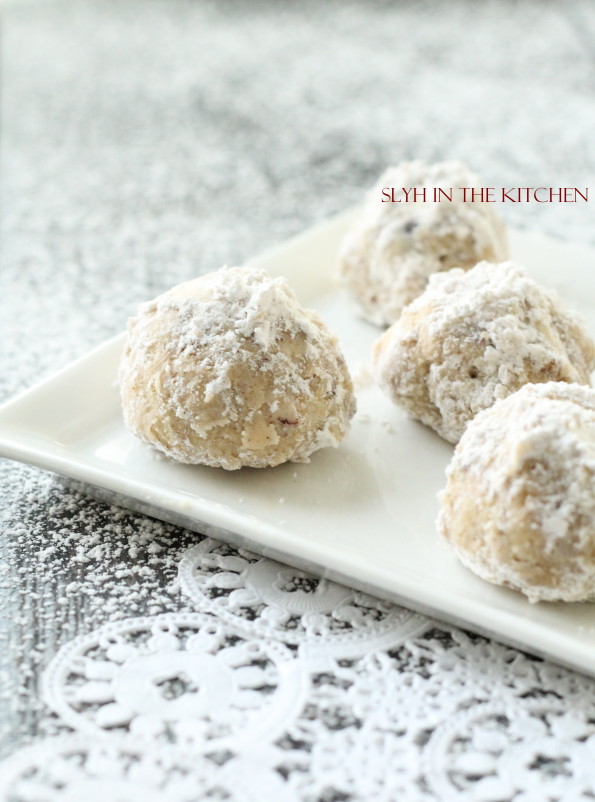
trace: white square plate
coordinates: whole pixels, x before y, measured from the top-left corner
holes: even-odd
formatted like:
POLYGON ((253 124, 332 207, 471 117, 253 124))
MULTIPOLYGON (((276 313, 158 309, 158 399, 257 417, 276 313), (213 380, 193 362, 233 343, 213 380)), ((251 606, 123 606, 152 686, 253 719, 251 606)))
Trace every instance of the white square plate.
MULTIPOLYGON (((67 476, 95 496, 228 541, 453 622, 595 675, 595 606, 588 604, 529 604, 520 594, 487 584, 462 567, 436 537, 437 498, 453 448, 423 426, 409 420, 371 385, 358 392, 358 411, 350 433, 338 449, 318 451, 307 465, 286 464, 273 469, 230 472, 198 466, 186 466, 158 458, 124 429, 115 378, 123 339, 122 334, 0 408, 0 454, 67 476)), ((366 362, 378 330, 356 318, 349 303, 333 285, 332 272, 340 239, 352 214, 346 214, 284 244, 252 262, 274 274, 286 276, 303 303, 318 310, 339 337, 351 368, 366 362)), ((554 287, 587 318, 591 334, 595 334, 595 254, 585 248, 527 233, 512 234, 512 253, 541 283, 554 287)))

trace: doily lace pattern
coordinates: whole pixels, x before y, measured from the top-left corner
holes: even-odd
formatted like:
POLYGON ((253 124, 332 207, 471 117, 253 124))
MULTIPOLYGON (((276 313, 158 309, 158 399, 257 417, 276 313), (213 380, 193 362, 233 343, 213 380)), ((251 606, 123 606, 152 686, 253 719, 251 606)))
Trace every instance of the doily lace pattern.
POLYGON ((10 756, 0 767, 0 802, 102 802, 109 798, 124 802, 197 802, 204 800, 251 802, 556 802, 592 800, 595 786, 595 681, 507 647, 444 625, 340 585, 207 538, 179 555, 180 602, 194 608, 113 621, 65 644, 48 664, 43 677, 43 699, 69 734, 45 739, 10 756))
POLYGON ((44 678, 44 693, 47 703, 67 724, 84 733, 102 735, 114 731, 147 741, 159 740, 163 743, 189 745, 201 750, 240 749, 242 745, 273 738, 282 731, 288 718, 303 705, 308 679, 302 665, 282 644, 260 640, 246 640, 230 632, 214 617, 205 613, 172 613, 152 617, 129 619, 105 626, 66 645, 49 665, 44 678))
POLYGON ((571 712, 560 700, 553 698, 527 701, 519 710, 507 699, 498 699, 461 710, 433 732, 423 756, 423 763, 429 787, 438 798, 457 800, 476 799, 507 799, 523 802, 558 802, 565 799, 580 800, 593 799, 593 760, 595 756, 595 727, 579 708, 571 712))
POLYGON ((184 554, 180 563, 179 576, 181 588, 200 609, 206 609, 238 630, 255 637, 277 640, 287 644, 299 646, 300 652, 310 662, 329 664, 336 659, 360 656, 374 650, 390 647, 423 631, 428 625, 427 619, 401 607, 377 599, 324 578, 320 578, 244 550, 236 550, 211 538, 207 538, 184 554))
POLYGON ((50 739, 22 750, 3 763, 0 779, 0 799, 15 802, 196 802, 200 800, 219 802, 260 802, 264 799, 282 799, 293 802, 297 799, 278 773, 260 764, 250 766, 240 759, 233 759, 222 765, 191 753, 166 751, 147 744, 140 746, 116 736, 101 741, 78 735, 50 739))

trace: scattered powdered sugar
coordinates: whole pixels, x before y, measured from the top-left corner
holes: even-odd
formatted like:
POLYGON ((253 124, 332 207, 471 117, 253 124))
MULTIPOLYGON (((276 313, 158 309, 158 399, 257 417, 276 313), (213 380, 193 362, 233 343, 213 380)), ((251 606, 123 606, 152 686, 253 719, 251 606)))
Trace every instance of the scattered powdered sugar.
POLYGON ((200 535, 148 517, 99 502, 63 484, 50 475, 15 463, 3 462, 0 467, 4 491, 13 494, 18 487, 23 503, 1 513, 4 536, 0 545, 2 597, 0 614, 0 736, 6 735, 9 747, 25 733, 52 734, 60 727, 42 702, 35 678, 60 646, 81 633, 107 622, 133 616, 153 615, 174 610, 192 610, 192 605, 180 593, 177 576, 179 562, 184 550, 203 539, 200 535), (3 616, 11 610, 10 622, 3 616))
POLYGON ((438 523, 441 534, 452 546, 462 562, 488 581, 520 589, 531 601, 548 600, 578 601, 595 595, 594 531, 595 501, 593 482, 595 475, 595 392, 591 387, 552 382, 538 385, 530 384, 477 416, 468 427, 447 470, 447 486, 441 497, 442 507, 438 523), (472 519, 463 514, 469 504, 474 511, 472 519))
POLYGON ((378 382, 391 398, 450 442, 457 442, 469 421, 479 412, 530 382, 560 381, 588 383, 591 371, 595 366, 595 347, 581 319, 567 308, 557 294, 540 286, 528 276, 521 266, 512 262, 497 264, 482 262, 470 270, 455 269, 432 276, 424 293, 405 310, 399 321, 383 335, 375 347, 374 364, 378 382))

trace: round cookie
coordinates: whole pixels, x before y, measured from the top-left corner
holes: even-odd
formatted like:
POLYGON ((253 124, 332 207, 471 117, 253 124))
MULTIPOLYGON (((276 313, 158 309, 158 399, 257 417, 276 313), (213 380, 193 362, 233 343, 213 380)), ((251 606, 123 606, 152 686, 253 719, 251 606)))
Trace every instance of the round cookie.
POLYGON ((480 414, 470 423, 459 443, 447 471, 447 485, 441 496, 441 509, 438 522, 439 531, 465 565, 486 580, 522 591, 533 602, 544 600, 579 601, 595 597, 595 391, 589 387, 562 383, 548 383, 539 385, 528 385, 480 414))
POLYGON ((414 418, 431 427, 448 441, 456 443, 470 420, 479 412, 528 383, 559 381, 588 384, 591 372, 595 367, 595 346, 578 317, 566 309, 558 295, 540 286, 528 276, 522 267, 510 261, 496 265, 484 262, 467 271, 456 269, 432 276, 425 292, 404 310, 399 320, 378 339, 373 348, 374 373, 379 386, 414 418))
POLYGON ((387 169, 369 193, 364 207, 353 228, 346 236, 341 246, 339 274, 340 280, 358 304, 364 318, 378 325, 389 325, 397 320, 403 308, 423 291, 431 274, 457 267, 468 269, 481 260, 502 261, 509 256, 505 228, 489 203, 465 201, 460 187, 475 188, 482 186, 480 179, 459 162, 447 162, 428 165, 420 161, 412 161, 387 169), (452 201, 444 200, 434 202, 434 190, 439 188, 452 192, 452 201), (426 189, 426 202, 419 192, 415 203, 411 191, 406 201, 405 191, 411 188, 426 189), (395 189, 395 202, 383 201, 383 188, 395 189))
POLYGON ((178 286, 140 307, 137 316, 129 321, 126 344, 120 367, 120 386, 125 423, 139 438, 176 460, 234 470, 243 466, 266 467, 289 461, 306 463, 313 452, 325 446, 336 446, 345 435, 355 408, 351 379, 336 339, 314 312, 302 308, 283 278, 271 278, 263 271, 245 266, 217 271, 178 286))

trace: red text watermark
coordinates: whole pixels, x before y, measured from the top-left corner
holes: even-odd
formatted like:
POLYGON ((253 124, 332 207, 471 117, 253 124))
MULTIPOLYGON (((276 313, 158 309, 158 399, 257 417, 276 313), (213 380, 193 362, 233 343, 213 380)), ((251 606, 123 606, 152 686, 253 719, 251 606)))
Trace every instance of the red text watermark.
POLYGON ((454 188, 426 187, 383 187, 382 192, 382 202, 404 203, 411 202, 451 202, 455 201, 494 203, 498 202, 525 203, 533 202, 542 203, 567 203, 588 202, 589 188, 565 187, 545 187, 458 187, 454 188))

